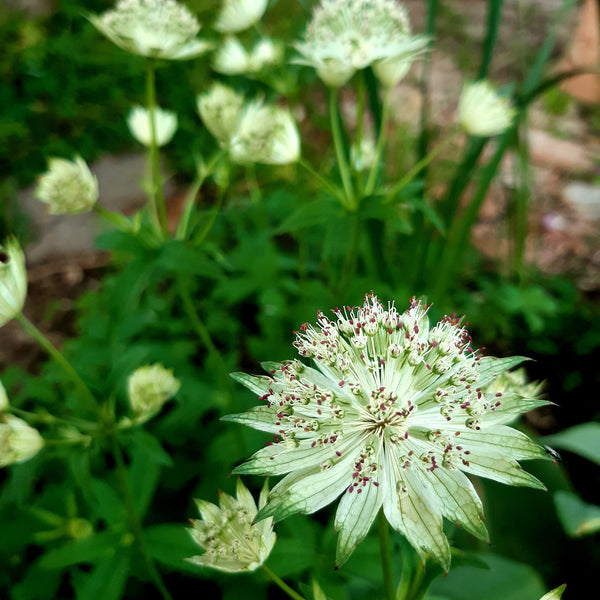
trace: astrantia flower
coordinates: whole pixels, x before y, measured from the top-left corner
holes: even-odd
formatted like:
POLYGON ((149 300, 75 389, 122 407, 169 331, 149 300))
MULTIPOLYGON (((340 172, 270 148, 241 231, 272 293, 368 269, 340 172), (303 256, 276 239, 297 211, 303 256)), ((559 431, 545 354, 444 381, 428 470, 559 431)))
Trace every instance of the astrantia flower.
POLYGON ((27 277, 24 254, 15 238, 9 238, 2 244, 0 244, 0 327, 4 326, 6 323, 16 317, 22 311, 27 291, 27 277))
POLYGON ((179 389, 180 383, 173 375, 173 371, 164 367, 160 363, 139 368, 128 378, 128 396, 133 411, 138 417, 137 421, 146 420, 160 411, 165 402, 175 395, 179 389))
POLYGON ((220 73, 228 75, 234 75, 246 73, 249 68, 249 62, 250 58, 248 52, 237 38, 233 36, 227 36, 222 44, 217 50, 213 58, 213 69, 220 73))
POLYGON ((300 138, 295 122, 289 110, 278 106, 266 105, 259 101, 252 101, 245 105, 236 134, 231 140, 229 149, 232 160, 237 163, 289 164, 297 161, 300 155, 300 138))
POLYGON ((268 0, 224 0, 221 10, 214 25, 215 30, 225 33, 230 33, 242 31, 250 27, 261 19, 267 7, 268 0))
POLYGON ((0 467, 28 460, 40 451, 44 443, 43 439, 37 430, 31 427, 24 421, 9 414, 0 417, 0 467))
POLYGON ((402 60, 404 64, 410 64, 413 58, 425 48, 428 40, 422 36, 411 36, 409 20, 405 9, 394 0, 323 0, 315 10, 306 30, 304 41, 295 45, 303 57, 296 62, 314 67, 322 80, 331 87, 337 87, 344 84, 356 70, 388 60, 402 60))
MULTIPOLYGON (((151 142, 151 127, 150 114, 148 110, 141 106, 136 106, 130 112, 127 119, 127 123, 130 131, 133 136, 137 141, 146 146, 150 146, 151 142)), ((154 122, 156 142, 157 146, 162 146, 170 142, 177 129, 178 122, 176 113, 164 110, 159 107, 155 107, 153 114, 155 115, 154 122)))
POLYGON ((191 59, 208 50, 211 45, 196 37, 201 27, 195 16, 183 5, 173 0, 119 0, 115 8, 100 15, 92 15, 88 18, 96 28, 117 45, 128 52, 149 57, 178 60, 191 59))
POLYGON ((458 110, 460 124, 468 134, 475 136, 490 136, 497 135, 505 131, 512 123, 516 112, 509 99, 500 97, 492 85, 487 81, 479 81, 465 84, 460 98, 458 110))
POLYGON ((282 44, 271 39, 267 38, 261 38, 254 46, 249 57, 248 68, 250 72, 257 72, 282 62, 284 51, 282 44))
POLYGON ((242 113, 245 97, 229 87, 217 82, 213 84, 207 92, 198 96, 197 101, 198 111, 203 122, 212 135, 214 135, 224 148, 234 135, 238 128, 242 113))
POLYGON ((35 196, 42 202, 48 205, 48 213, 53 214, 78 214, 86 212, 93 208, 98 198, 98 183, 96 178, 91 172, 85 161, 80 157, 76 157, 73 161, 61 158, 51 158, 48 163, 48 171, 39 177, 35 196))
MULTIPOLYGON (((205 550, 204 554, 186 559, 192 563, 228 572, 247 572, 256 570, 268 557, 276 540, 276 536, 272 529, 272 519, 268 518, 253 524, 258 510, 252 495, 239 479, 237 485, 237 499, 225 493, 220 494, 218 506, 203 500, 196 501, 203 520, 192 520, 193 529, 189 530, 195 542, 205 550)), ((259 509, 265 505, 268 492, 266 481, 259 499, 259 509)))
POLYGON ((258 394, 263 404, 245 413, 224 417, 276 435, 276 442, 255 453, 249 461, 236 468, 235 473, 286 475, 272 490, 268 502, 256 518, 273 517, 276 522, 296 512, 313 513, 341 496, 334 523, 339 532, 336 563, 342 564, 368 532, 381 506, 390 525, 405 536, 421 555, 430 555, 447 569, 451 553, 442 529, 442 516, 452 520, 483 540, 488 536, 482 520, 482 504, 465 472, 505 483, 543 488, 543 483, 521 469, 517 460, 546 457, 545 451, 522 433, 505 425, 517 415, 545 403, 521 397, 518 389, 495 394, 486 391, 495 378, 525 359, 518 357, 501 359, 483 357, 471 348, 469 334, 453 315, 430 327, 424 306, 413 299, 408 310, 400 315, 391 303, 386 308, 371 294, 359 309, 335 310, 332 321, 320 312, 316 327, 305 323, 293 342, 301 356, 314 360, 316 369, 297 361, 267 364, 268 376, 233 375, 236 379, 258 394))

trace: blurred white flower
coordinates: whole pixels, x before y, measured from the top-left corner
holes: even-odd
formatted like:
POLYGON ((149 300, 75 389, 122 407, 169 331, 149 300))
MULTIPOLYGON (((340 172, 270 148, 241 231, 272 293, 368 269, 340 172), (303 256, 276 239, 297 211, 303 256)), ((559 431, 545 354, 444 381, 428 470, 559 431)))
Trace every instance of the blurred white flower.
POLYGON ((404 40, 405 49, 403 50, 398 46, 396 56, 378 60, 373 63, 373 70, 376 76, 383 86, 387 88, 393 87, 407 74, 415 59, 427 49, 428 42, 428 38, 424 36, 406 36, 404 40))
POLYGON ((76 157, 73 161, 61 158, 51 158, 48 162, 48 171, 39 177, 35 196, 42 202, 48 205, 48 213, 53 214, 77 214, 87 212, 93 208, 98 198, 98 183, 96 178, 91 172, 85 161, 80 157, 76 157))
POLYGON ((248 60, 248 70, 251 72, 257 72, 280 63, 283 59, 284 51, 282 45, 269 38, 261 38, 254 46, 248 60))
POLYGON ((237 131, 243 110, 244 97, 228 86, 215 82, 208 91, 197 96, 197 108, 203 122, 212 135, 218 140, 223 147, 227 146, 237 131))
POLYGON ((27 277, 24 254, 15 238, 9 238, 2 244, 0 244, 0 328, 21 313, 24 304, 27 291, 27 277))
POLYGON ((128 393, 130 405, 136 417, 136 422, 146 420, 158 413, 167 400, 176 394, 180 387, 180 383, 173 375, 173 371, 164 367, 160 363, 139 368, 128 378, 128 393))
POLYGON ((205 550, 204 554, 186 559, 195 564, 227 572, 250 572, 260 567, 269 555, 276 541, 276 536, 272 529, 272 519, 263 519, 258 524, 254 522, 258 509, 265 505, 268 493, 266 482, 260 495, 258 508, 251 494, 239 478, 237 484, 237 499, 225 493, 220 493, 219 506, 203 500, 195 500, 203 520, 192 520, 193 529, 188 529, 194 541, 205 550))
POLYGON ((214 70, 220 73, 230 75, 234 75, 246 73, 249 67, 249 55, 239 40, 233 36, 227 36, 224 41, 219 47, 213 57, 212 65, 214 70))
POLYGON ((0 467, 29 460, 40 451, 44 443, 43 439, 37 430, 28 425, 25 421, 9 414, 0 417, 0 467))
POLYGON ((458 113, 459 123, 469 135, 478 136, 491 136, 501 134, 512 125, 516 112, 509 99, 498 96, 494 87, 487 81, 479 81, 472 83, 465 83, 459 102, 458 113))
MULTIPOLYGON (((127 119, 127 123, 130 131, 133 136, 137 141, 146 146, 150 146, 151 142, 151 128, 150 115, 148 110, 141 106, 136 106, 130 112, 127 119)), ((170 111, 164 110, 156 106, 153 112, 155 117, 154 120, 156 142, 158 146, 162 146, 170 142, 177 129, 178 124, 177 115, 170 111)))
POLYGON ((361 307, 336 309, 332 321, 319 312, 316 326, 304 324, 296 335, 295 346, 300 356, 314 360, 314 368, 295 360, 283 363, 262 363, 269 374, 261 377, 238 373, 233 377, 261 397, 261 404, 247 412, 223 418, 277 435, 275 440, 233 471, 241 474, 284 475, 255 519, 272 518, 277 522, 297 512, 311 514, 340 498, 334 524, 339 533, 336 563, 342 565, 367 533, 381 507, 391 526, 404 535, 422 557, 430 556, 447 569, 450 562, 450 548, 443 531, 443 516, 480 538, 487 539, 480 498, 466 474, 478 475, 506 484, 544 488, 542 483, 519 466, 518 460, 548 457, 545 450, 522 433, 505 425, 518 415, 546 402, 522 397, 518 387, 503 392, 488 393, 488 386, 502 373, 525 360, 521 357, 499 359, 484 357, 472 349, 469 334, 453 314, 431 327, 427 315, 428 308, 413 299, 405 313, 398 313, 392 303, 384 306, 370 293, 361 307))
POLYGON ((201 54, 210 48, 210 44, 196 37, 200 29, 200 24, 194 15, 183 5, 173 0, 119 0, 115 8, 100 15, 90 15, 89 19, 96 28, 117 45, 128 52, 149 57, 177 60, 191 59, 201 54))
POLYGON ((400 61, 401 67, 397 66, 392 70, 390 65, 380 67, 380 75, 386 83, 404 74, 402 72, 418 54, 422 52, 427 44, 427 37, 410 35, 410 25, 406 10, 394 0, 323 0, 315 9, 306 30, 304 40, 295 46, 302 56, 294 62, 315 67, 320 78, 329 86, 338 87, 347 82, 356 70, 387 60, 400 61))
POLYGON ((289 110, 276 106, 263 104, 259 99, 247 103, 244 108, 236 134, 231 140, 229 148, 231 159, 237 163, 289 164, 298 160, 300 155, 300 137, 294 120, 289 110))
POLYGON ((232 33, 242 31, 250 27, 261 19, 267 7, 268 0, 223 0, 223 4, 220 12, 214 25, 214 29, 223 33, 232 33))
POLYGON ((371 168, 376 160, 376 145, 374 139, 370 136, 363 136, 360 146, 360 152, 358 152, 356 144, 352 144, 350 154, 351 163, 355 171, 358 172, 371 168))

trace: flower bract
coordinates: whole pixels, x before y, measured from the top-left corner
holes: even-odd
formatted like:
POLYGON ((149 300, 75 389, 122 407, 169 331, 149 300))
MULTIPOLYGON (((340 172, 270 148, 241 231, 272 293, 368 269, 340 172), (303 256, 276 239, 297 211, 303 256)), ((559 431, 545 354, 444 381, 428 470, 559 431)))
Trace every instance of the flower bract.
POLYGON ((194 541, 205 550, 204 554, 186 559, 192 563, 228 572, 247 572, 256 570, 268 557, 276 540, 276 536, 272 529, 272 519, 268 518, 254 524, 258 509, 265 505, 268 492, 266 482, 260 495, 258 508, 249 490, 238 479, 237 488, 237 499, 225 493, 220 493, 218 506, 204 500, 196 501, 203 520, 192 520, 193 528, 189 530, 194 541))
POLYGON ((98 30, 121 48, 131 53, 149 57, 177 60, 191 59, 210 49, 210 44, 196 37, 200 29, 200 24, 194 15, 183 5, 173 0, 119 0, 115 8, 100 15, 90 15, 89 19, 98 30))
POLYGON ((430 327, 426 307, 414 299, 405 313, 398 313, 393 304, 383 305, 371 293, 361 307, 333 311, 331 319, 320 313, 316 325, 303 324, 294 343, 299 355, 314 362, 314 367, 296 361, 264 364, 269 373, 266 377, 235 373, 233 377, 260 396, 261 406, 226 418, 275 435, 275 442, 256 452, 249 461, 234 469, 237 474, 286 475, 272 490, 267 505, 261 509, 256 519, 272 517, 276 522, 298 512, 312 513, 340 498, 334 523, 339 533, 336 562, 342 564, 368 532, 381 507, 391 527, 403 534, 423 557, 431 556, 447 570, 450 560, 450 547, 441 527, 444 516, 482 539, 487 539, 480 500, 467 474, 478 475, 508 484, 544 488, 542 483, 519 466, 518 460, 547 457, 545 451, 524 434, 506 425, 521 413, 546 403, 536 398, 523 398, 518 388, 497 392, 486 391, 498 376, 525 360, 520 357, 497 359, 473 351, 467 330, 454 315, 430 327))
POLYGON ((208 91, 197 96, 197 106, 200 117, 209 131, 223 146, 227 145, 237 130, 241 117, 244 104, 244 96, 226 85, 215 82, 208 91))
POLYGON ((328 86, 339 87, 349 80, 356 70, 372 65, 376 67, 382 62, 380 74, 387 85, 392 85, 404 75, 414 58, 424 50, 427 44, 427 38, 423 36, 411 36, 410 23, 405 8, 393 0, 322 0, 315 9, 306 30, 304 40, 295 45, 301 56, 296 62, 314 67, 320 77, 328 86), (386 65, 385 61, 397 61, 386 65))
POLYGON ((0 417, 0 467, 29 460, 40 451, 44 444, 43 439, 37 430, 28 425, 25 421, 9 414, 0 417))
POLYGON ((540 600, 560 600, 565 589, 566 589, 566 585, 564 584, 552 590, 543 596, 540 600))
POLYGON ((261 19, 267 7, 268 0, 224 0, 223 4, 214 26, 215 30, 225 33, 239 32, 249 28, 261 19))
POLYGON ((0 382, 0 413, 1 413, 7 410, 9 406, 9 403, 7 395, 4 387, 1 381, 0 382))
MULTIPOLYGON (((141 106, 136 106, 130 112, 127 119, 128 126, 131 133, 136 140, 147 147, 151 145, 151 129, 150 112, 145 108, 141 106)), ((154 116, 155 137, 157 146, 162 146, 170 142, 177 129, 178 122, 176 114, 170 111, 163 110, 159 107, 155 107, 153 112, 154 116)))
POLYGON ((485 137, 500 134, 510 127, 515 116, 516 112, 509 99, 500 97, 492 85, 487 81, 479 81, 465 84, 459 102, 458 112, 460 124, 469 135, 485 137))
POLYGON ((51 158, 48 163, 48 171, 39 177, 35 196, 42 202, 48 205, 48 212, 55 215, 62 214, 78 214, 90 211, 94 206, 98 198, 98 183, 85 161, 80 157, 75 157, 73 161, 61 158, 51 158))
POLYGON ((6 323, 16 317, 22 311, 27 291, 27 275, 25 265, 25 256, 18 242, 13 238, 9 238, 2 244, 0 244, 0 327, 4 326, 6 323))

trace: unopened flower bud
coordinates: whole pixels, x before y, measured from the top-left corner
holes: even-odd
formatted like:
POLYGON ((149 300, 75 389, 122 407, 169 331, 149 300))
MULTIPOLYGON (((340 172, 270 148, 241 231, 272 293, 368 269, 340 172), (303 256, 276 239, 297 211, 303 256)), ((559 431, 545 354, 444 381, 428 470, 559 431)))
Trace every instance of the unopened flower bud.
MULTIPOLYGON (((128 126, 131 133, 136 140, 147 147, 151 146, 151 127, 150 114, 148 110, 141 106, 136 106, 130 112, 127 121, 128 126)), ((165 145, 170 142, 177 129, 178 122, 176 114, 170 111, 164 110, 156 106, 153 112, 156 143, 159 147, 165 145)))
POLYGON ((227 145, 229 141, 234 135, 237 130, 241 116, 244 102, 243 96, 231 88, 220 83, 214 83, 207 92, 198 96, 197 101, 198 112, 204 124, 213 136, 217 138, 222 145, 227 145))
POLYGON ((98 198, 98 183, 96 178, 91 172, 85 161, 81 157, 77 157, 72 161, 61 158, 51 158, 48 164, 49 168, 47 172, 40 176, 35 196, 42 202, 48 205, 48 213, 53 214, 77 214, 90 211, 94 206, 98 198))
POLYGON ((458 110, 460 124, 469 135, 486 137, 500 134, 510 127, 516 113, 509 99, 500 97, 489 81, 480 81, 465 84, 460 98, 458 110))
POLYGON ((40 451, 44 443, 43 439, 37 430, 31 427, 24 421, 7 413, 0 420, 0 467, 29 460, 40 451))
POLYGON ((172 370, 165 369, 160 363, 139 368, 128 378, 128 392, 130 404, 136 416, 144 420, 151 417, 159 411, 167 400, 176 394, 181 384, 173 375, 172 370))
POLYGON ((0 244, 0 328, 14 318, 21 312, 24 304, 27 291, 27 275, 25 265, 25 257, 16 239, 12 238, 8 238, 4 244, 0 244))
POLYGON ((224 0, 221 10, 214 25, 214 29, 223 33, 228 33, 239 32, 249 28, 261 19, 267 7, 268 0, 224 0))
POLYGON ((249 62, 250 58, 248 52, 237 38, 233 36, 228 36, 215 53, 213 60, 213 66, 214 70, 220 73, 228 75, 236 75, 246 73, 249 69, 249 62))

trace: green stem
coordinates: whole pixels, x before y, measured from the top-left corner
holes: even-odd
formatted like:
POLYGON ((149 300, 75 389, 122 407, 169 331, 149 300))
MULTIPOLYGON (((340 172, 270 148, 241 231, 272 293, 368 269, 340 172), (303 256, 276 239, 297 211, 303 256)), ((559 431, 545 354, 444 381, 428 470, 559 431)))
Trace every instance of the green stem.
POLYGON ((148 572, 161 595, 164 600, 173 600, 162 579, 161 575, 148 551, 141 522, 138 516, 133 493, 131 488, 121 447, 114 433, 110 435, 111 449, 115 461, 117 473, 121 486, 127 514, 130 530, 136 540, 138 547, 146 565, 148 572))
POLYGON ((168 233, 168 226, 165 199, 163 194, 160 169, 159 154, 157 142, 155 117, 156 101, 155 64, 153 59, 148 59, 146 63, 146 98, 147 110, 150 116, 150 129, 151 137, 149 149, 150 189, 149 200, 151 217, 158 232, 164 235, 168 233))
POLYGON ((345 198, 344 193, 331 182, 319 173, 304 159, 300 157, 299 163, 307 172, 318 180, 321 185, 325 188, 336 198, 345 206, 345 198))
MULTIPOLYGON (((362 70, 358 73, 357 84, 357 107, 356 130, 354 143, 355 153, 355 164, 360 167, 362 164, 362 152, 363 126, 365 103, 365 78, 364 71, 362 70)), ((357 179, 357 189, 362 191, 363 187, 363 172, 362 168, 358 168, 357 179)))
POLYGON ((360 242, 361 226, 361 221, 358 214, 351 215, 352 219, 351 238, 350 249, 345 260, 337 292, 338 297, 344 297, 348 287, 356 272, 356 266, 359 246, 360 242))
POLYGON ((382 509, 380 509, 378 516, 379 542, 380 554, 384 588, 385 600, 395 600, 395 589, 392 566, 389 533, 389 525, 382 509))
POLYGON ((95 204, 93 211, 109 223, 126 232, 135 232, 135 229, 130 219, 119 213, 107 209, 98 204, 95 204))
POLYGON ((194 239, 194 244, 199 245, 203 241, 210 231, 218 214, 219 214, 225 195, 225 191, 221 188, 219 188, 217 196, 217 200, 208 218, 199 234, 194 239))
POLYGON ((97 414, 101 414, 100 407, 95 398, 87 386, 72 366, 60 352, 36 326, 24 316, 21 312, 15 318, 23 327, 38 343, 62 368, 69 378, 75 385, 91 411, 97 414))
POLYGON ((338 94, 336 89, 330 87, 329 92, 329 109, 332 133, 336 155, 345 194, 345 207, 350 210, 356 209, 353 189, 348 162, 344 151, 340 118, 338 114, 338 94))
POLYGON ((395 195, 407 185, 439 154, 448 146, 453 142, 459 133, 458 130, 441 142, 435 147, 410 169, 391 189, 387 194, 384 200, 384 203, 391 201, 395 195))
POLYGON ((11 404, 8 409, 12 413, 22 417, 26 420, 52 425, 57 424, 61 424, 71 426, 81 430, 93 432, 98 430, 98 425, 92 422, 72 417, 68 418, 63 418, 57 417, 48 412, 44 408, 35 413, 14 407, 11 404))
POLYGON ((294 600, 305 600, 305 598, 299 594, 289 586, 271 570, 267 566, 263 564, 261 568, 271 579, 275 583, 294 600))
POLYGON ((389 118, 391 89, 387 89, 385 93, 383 101, 381 121, 380 126, 375 153, 375 158, 372 166, 370 170, 366 185, 364 191, 365 196, 372 194, 375 185, 387 139, 387 122, 389 118))

